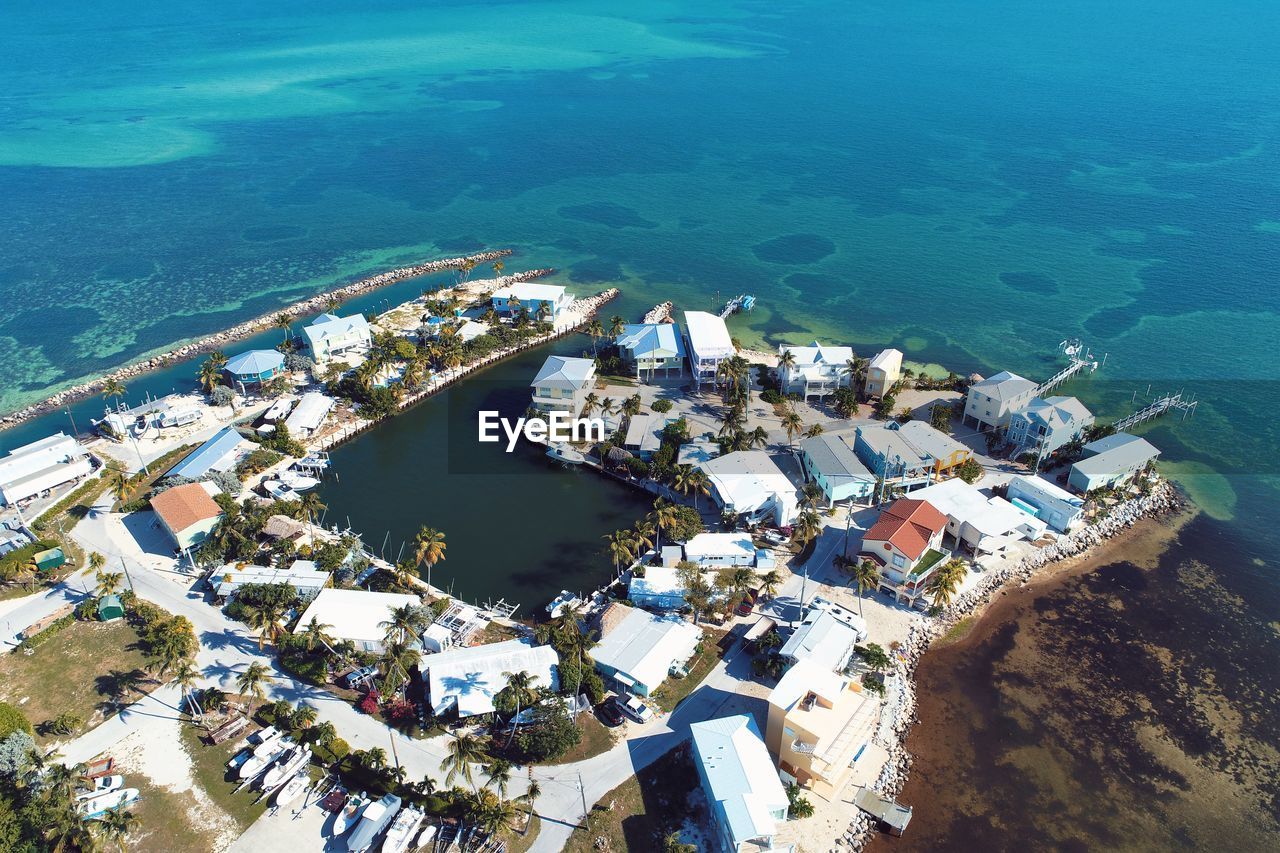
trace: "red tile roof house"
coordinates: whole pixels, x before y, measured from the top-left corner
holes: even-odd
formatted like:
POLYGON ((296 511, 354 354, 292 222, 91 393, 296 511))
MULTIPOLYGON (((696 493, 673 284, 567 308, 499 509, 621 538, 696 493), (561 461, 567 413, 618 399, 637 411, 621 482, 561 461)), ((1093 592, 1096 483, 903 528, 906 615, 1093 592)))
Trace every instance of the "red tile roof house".
POLYGON ((948 518, 927 501, 903 498, 898 500, 883 510, 878 521, 864 533, 858 559, 869 559, 881 567, 881 581, 879 588, 893 594, 898 602, 906 600, 911 607, 924 600, 925 590, 929 577, 948 555, 940 546, 948 518))

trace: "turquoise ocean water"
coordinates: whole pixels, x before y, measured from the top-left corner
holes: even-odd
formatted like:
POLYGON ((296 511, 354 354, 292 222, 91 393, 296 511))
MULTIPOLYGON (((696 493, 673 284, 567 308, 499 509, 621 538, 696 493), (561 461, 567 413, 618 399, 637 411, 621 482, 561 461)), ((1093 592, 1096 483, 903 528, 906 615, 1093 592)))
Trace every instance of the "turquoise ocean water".
MULTIPOLYGON (((509 267, 554 265, 581 292, 619 283, 627 315, 670 297, 683 307, 709 308, 735 292, 755 292, 762 306, 733 325, 745 344, 838 340, 868 352, 892 343, 917 361, 988 373, 1005 368, 1044 378, 1056 368, 1056 343, 1076 335, 1108 359, 1101 373, 1068 386, 1105 418, 1130 412, 1133 394, 1185 388, 1203 401, 1191 422, 1162 422, 1145 431, 1207 514, 1179 544, 1240 607, 1231 635, 1249 670, 1275 672, 1280 589, 1276 579, 1278 432, 1275 410, 1280 299, 1279 7, 1268 3, 1131 2, 683 2, 371 3, 218 3, 6 3, 0 105, 0 409, 11 410, 80 379, 372 271, 440 254, 505 245, 519 252, 509 267)), ((193 366, 131 383, 134 394, 188 383, 193 366)), ((0 434, 0 448, 64 424, 65 416, 0 434)), ((363 309, 416 293, 418 282, 362 299, 363 309)), ((493 562, 454 543, 454 567, 493 562)), ((1272 708, 1243 718, 1244 728, 1275 718, 1272 708)))

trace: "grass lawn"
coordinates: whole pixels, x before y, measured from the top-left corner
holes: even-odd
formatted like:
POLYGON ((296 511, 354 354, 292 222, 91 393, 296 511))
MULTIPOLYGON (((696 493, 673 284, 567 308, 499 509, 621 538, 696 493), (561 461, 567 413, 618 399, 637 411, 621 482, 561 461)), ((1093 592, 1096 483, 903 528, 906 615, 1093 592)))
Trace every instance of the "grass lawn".
MULTIPOLYGON (((523 833, 517 830, 504 830, 500 836, 501 840, 505 845, 505 853, 525 853, 537 839, 540 829, 540 819, 536 813, 532 816, 532 821, 527 832, 523 833)), ((523 809, 524 804, 520 802, 519 807, 523 809)))
POLYGON ((0 656, 0 699, 19 707, 39 732, 40 724, 68 711, 85 721, 81 731, 88 729, 159 685, 144 669, 146 658, 138 647, 139 635, 124 619, 109 623, 75 622, 34 649, 30 655, 19 652, 0 656))
POLYGON ((616 742, 614 731, 604 726, 591 712, 587 711, 579 715, 576 724, 582 736, 579 744, 553 763, 558 764, 565 764, 583 760, 602 754, 612 748, 616 742))
POLYGON ((127 779, 128 786, 138 788, 141 797, 130 809, 140 821, 139 830, 130 837, 128 849, 137 853, 168 853, 175 850, 193 853, 213 853, 217 837, 192 819, 197 800, 191 789, 179 793, 155 784, 141 774, 130 774, 127 779))
POLYGON ((716 629, 703 627, 703 640, 687 666, 688 675, 682 679, 668 677, 658 689, 651 694, 650 700, 664 711, 670 712, 700 684, 723 657, 724 652, 719 643, 728 632, 716 629))
MULTIPOLYGON (((245 830, 267 810, 269 802, 254 803, 260 793, 246 789, 236 793, 232 793, 240 781, 230 774, 226 764, 238 751, 239 744, 243 742, 244 736, 237 737, 221 745, 210 745, 203 739, 204 729, 193 725, 183 725, 181 737, 183 745, 192 760, 192 773, 196 784, 204 790, 210 799, 233 819, 240 827, 241 831, 245 830)), ((252 725, 245 733, 253 731, 252 725)))
POLYGON ((588 815, 588 829, 576 829, 564 847, 565 853, 590 853, 602 849, 614 851, 646 851, 662 849, 662 837, 680 826, 690 815, 689 796, 698 786, 696 771, 688 756, 687 746, 681 745, 663 756, 633 777, 603 796, 588 815), (604 839, 604 843, 596 845, 597 839, 604 839))

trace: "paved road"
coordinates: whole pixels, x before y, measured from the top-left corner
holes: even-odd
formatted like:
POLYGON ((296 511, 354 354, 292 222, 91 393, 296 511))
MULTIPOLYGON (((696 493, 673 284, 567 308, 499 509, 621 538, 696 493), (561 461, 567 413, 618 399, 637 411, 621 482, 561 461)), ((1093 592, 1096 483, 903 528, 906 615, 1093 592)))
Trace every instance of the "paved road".
POLYGON ((5 651, 17 645, 21 639, 20 635, 23 630, 68 605, 75 605, 92 595, 96 582, 93 574, 86 568, 69 575, 62 583, 27 596, 0 603, 0 650, 5 651))

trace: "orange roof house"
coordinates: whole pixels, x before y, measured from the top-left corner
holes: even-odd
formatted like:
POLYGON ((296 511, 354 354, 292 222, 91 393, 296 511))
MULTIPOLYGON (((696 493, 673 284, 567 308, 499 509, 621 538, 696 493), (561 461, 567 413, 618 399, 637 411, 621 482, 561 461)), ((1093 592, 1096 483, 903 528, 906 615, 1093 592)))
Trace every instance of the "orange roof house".
POLYGON ((941 550, 941 542, 948 518, 928 501, 903 498, 883 510, 878 521, 865 532, 858 558, 872 560, 882 568, 881 587, 887 589, 900 599, 904 596, 913 604, 923 595, 927 579, 947 554, 941 550))
POLYGON ((171 488, 151 498, 151 505, 162 525, 181 551, 202 543, 216 527, 223 512, 202 483, 190 483, 171 488))

